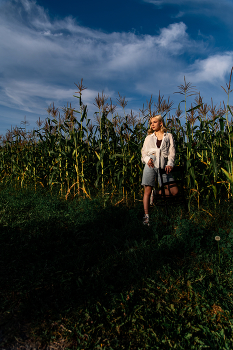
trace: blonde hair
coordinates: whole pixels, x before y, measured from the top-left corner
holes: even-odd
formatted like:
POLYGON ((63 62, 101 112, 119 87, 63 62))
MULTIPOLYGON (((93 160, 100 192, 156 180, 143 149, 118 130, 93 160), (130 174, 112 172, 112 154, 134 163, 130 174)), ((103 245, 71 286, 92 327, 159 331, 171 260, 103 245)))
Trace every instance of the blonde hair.
POLYGON ((160 122, 162 123, 161 128, 160 128, 163 133, 167 131, 166 127, 164 126, 163 119, 161 115, 152 115, 154 116, 150 117, 149 122, 150 127, 148 131, 148 135, 152 134, 153 133, 154 133, 153 129, 151 127, 151 121, 154 117, 155 118, 160 122))

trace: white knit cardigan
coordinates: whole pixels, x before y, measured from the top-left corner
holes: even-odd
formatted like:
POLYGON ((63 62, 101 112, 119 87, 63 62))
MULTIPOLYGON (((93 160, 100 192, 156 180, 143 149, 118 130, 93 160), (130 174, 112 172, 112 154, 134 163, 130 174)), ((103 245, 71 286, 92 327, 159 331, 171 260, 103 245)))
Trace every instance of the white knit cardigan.
POLYGON ((164 133, 162 141, 160 148, 157 147, 157 138, 155 134, 155 133, 148 135, 145 139, 142 150, 141 151, 142 156, 141 158, 143 163, 146 165, 154 153, 155 157, 154 160, 154 164, 155 168, 159 168, 160 167, 164 169, 166 165, 174 167, 175 157, 175 143, 173 137, 171 133, 164 133))

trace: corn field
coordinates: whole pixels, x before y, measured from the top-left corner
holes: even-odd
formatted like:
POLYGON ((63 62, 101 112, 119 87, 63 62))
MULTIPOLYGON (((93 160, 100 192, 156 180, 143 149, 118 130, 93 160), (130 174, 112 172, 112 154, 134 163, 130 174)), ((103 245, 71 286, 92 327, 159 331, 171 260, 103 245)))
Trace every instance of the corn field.
POLYGON ((233 133, 233 108, 229 103, 232 69, 229 82, 224 89, 227 96, 227 103, 219 106, 205 104, 193 86, 184 79, 184 84, 178 87, 178 93, 185 97, 175 111, 172 100, 165 100, 160 94, 156 103, 150 99, 137 116, 132 112, 126 115, 125 108, 128 102, 119 94, 117 101, 122 113, 117 112, 117 106, 102 93, 95 98, 96 111, 95 116, 95 125, 88 117, 87 106, 82 103, 82 92, 85 88, 82 83, 77 85, 78 91, 75 96, 78 100, 79 110, 74 109, 70 106, 64 107, 61 112, 53 105, 48 108, 48 117, 45 121, 37 120, 38 130, 27 131, 25 119, 24 127, 15 127, 1 138, 0 155, 0 180, 2 184, 12 184, 16 186, 25 187, 33 185, 35 189, 42 187, 52 190, 57 189, 64 198, 84 195, 90 197, 101 192, 102 196, 121 196, 123 200, 129 197, 136 199, 142 196, 141 179, 144 166, 141 161, 141 149, 148 130, 148 121, 150 117, 159 113, 164 117, 165 124, 169 132, 173 134, 176 144, 177 156, 176 165, 184 164, 186 168, 186 192, 189 199, 199 202, 202 198, 218 202, 232 197, 233 189, 233 159, 232 155, 233 133), (195 100, 187 111, 187 99, 191 97, 195 100))

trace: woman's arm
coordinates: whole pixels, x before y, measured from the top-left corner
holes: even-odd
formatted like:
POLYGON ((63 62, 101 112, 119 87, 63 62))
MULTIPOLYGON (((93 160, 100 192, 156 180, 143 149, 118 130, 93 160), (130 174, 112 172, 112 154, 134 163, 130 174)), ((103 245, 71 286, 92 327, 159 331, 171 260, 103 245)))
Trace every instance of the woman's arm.
POLYGON ((175 154, 176 156, 175 144, 174 140, 173 135, 169 133, 170 144, 168 152, 168 161, 167 166, 169 166, 173 168, 175 163, 175 154))
POLYGON ((149 160, 150 160, 150 156, 147 155, 148 151, 148 140, 149 142, 148 135, 145 139, 141 152, 141 159, 144 164, 148 164, 149 160))

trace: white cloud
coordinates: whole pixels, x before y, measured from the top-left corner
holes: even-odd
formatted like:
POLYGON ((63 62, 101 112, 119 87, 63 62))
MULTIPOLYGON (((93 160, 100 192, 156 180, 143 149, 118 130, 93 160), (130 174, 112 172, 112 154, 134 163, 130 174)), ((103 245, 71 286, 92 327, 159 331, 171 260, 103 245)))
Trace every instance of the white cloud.
POLYGON ((224 24, 224 25, 228 24, 229 27, 232 28, 232 22, 233 0, 220 0, 222 1, 216 0, 142 0, 145 2, 153 4, 158 7, 161 8, 166 5, 177 6, 179 9, 176 15, 172 15, 172 18, 177 18, 184 17, 184 15, 195 15, 200 16, 198 15, 209 17, 214 17, 220 19, 224 24))
POLYGON ((12 80, 6 88, 5 91, 6 95, 11 99, 13 103, 23 106, 28 102, 29 102, 34 98, 44 98, 48 100, 52 100, 69 99, 73 93, 73 89, 66 89, 59 87, 51 86, 44 84, 33 82, 20 81, 16 81, 12 80))
POLYGON ((68 101, 77 102, 73 97, 76 88, 74 84, 84 77, 84 84, 91 88, 83 91, 83 100, 93 112, 93 102, 98 93, 104 90, 105 94, 112 98, 117 97, 117 92, 128 95, 127 100, 133 99, 136 105, 138 99, 156 93, 161 90, 171 95, 183 79, 184 75, 189 76, 192 82, 215 82, 219 79, 222 80, 229 71, 232 60, 231 52, 212 55, 206 48, 203 42, 209 38, 196 41, 191 39, 187 32, 187 27, 183 22, 173 23, 163 28, 155 35, 137 35, 133 33, 122 33, 118 32, 106 33, 81 26, 71 17, 52 21, 45 10, 33 1, 25 0, 10 0, 0 6, 0 77, 0 105, 22 111, 44 115, 48 105, 54 101, 57 106, 64 106, 68 101), (195 57, 198 53, 199 59, 189 66, 183 54, 195 57))
POLYGON ((227 73, 228 75, 233 65, 233 51, 224 54, 211 56, 205 59, 201 60, 196 60, 194 64, 189 67, 189 72, 185 76, 194 83, 207 82, 213 83, 218 82, 223 82, 225 79, 227 73))
POLYGON ((161 65, 161 61, 170 61, 169 56, 180 53, 184 46, 190 47, 191 43, 186 32, 186 27, 184 23, 175 23, 166 28, 162 28, 160 33, 154 36, 144 35, 138 36, 133 33, 120 33, 114 32, 109 34, 80 26, 70 17, 60 20, 51 21, 45 11, 33 1, 25 0, 17 0, 7 4, 0 19, 0 32, 1 60, 0 73, 3 77, 1 87, 3 94, 1 100, 3 105, 31 111, 36 108, 42 112, 45 108, 41 102, 43 98, 46 103, 51 99, 63 101, 71 96, 71 89, 66 86, 72 78, 72 83, 84 77, 85 81, 93 81, 96 87, 99 79, 101 86, 114 82, 117 90, 117 85, 128 80, 135 86, 137 80, 151 75, 148 68, 154 71, 161 65), (9 26, 9 17, 13 10, 13 19, 9 26), (64 88, 57 88, 60 84, 64 88))
MULTIPOLYGON (((80 103, 73 96, 79 96, 77 87, 74 87, 74 89, 63 88, 58 86, 51 85, 47 85, 40 83, 31 82, 15 81, 13 79, 5 89, 5 96, 9 98, 11 102, 11 107, 19 108, 20 110, 24 110, 28 112, 40 114, 40 113, 44 114, 45 108, 54 102, 58 107, 62 107, 67 104, 63 103, 61 106, 61 101, 72 101, 76 106, 80 103), (46 105, 41 104, 42 101, 45 101, 46 105)), ((93 104, 95 98, 98 94, 98 90, 86 89, 82 92, 82 100, 85 104, 89 105, 93 104)), ((105 94, 110 98, 114 93, 114 91, 109 91, 106 87, 105 94)), ((10 104, 3 99, 0 99, 0 103, 4 106, 8 106, 10 104)))
MULTIPOLYGON (((187 0, 144 0, 144 2, 153 3, 151 4, 160 5, 171 4, 176 5, 180 5, 195 4, 195 5, 199 3, 203 5, 205 4, 209 4, 211 5, 219 3, 219 1, 217 0, 189 0, 187 3, 187 0)), ((231 3, 231 1, 223 0, 222 1, 222 2, 229 3, 231 3)))
POLYGON ((185 12, 184 11, 180 11, 175 15, 170 16, 173 18, 180 18, 184 16, 185 14, 185 12))
POLYGON ((158 44, 162 47, 166 48, 170 51, 180 51, 183 47, 184 43, 189 41, 188 36, 186 32, 187 27, 186 26, 183 22, 179 23, 170 24, 167 28, 163 28, 160 35, 157 40, 158 44))

